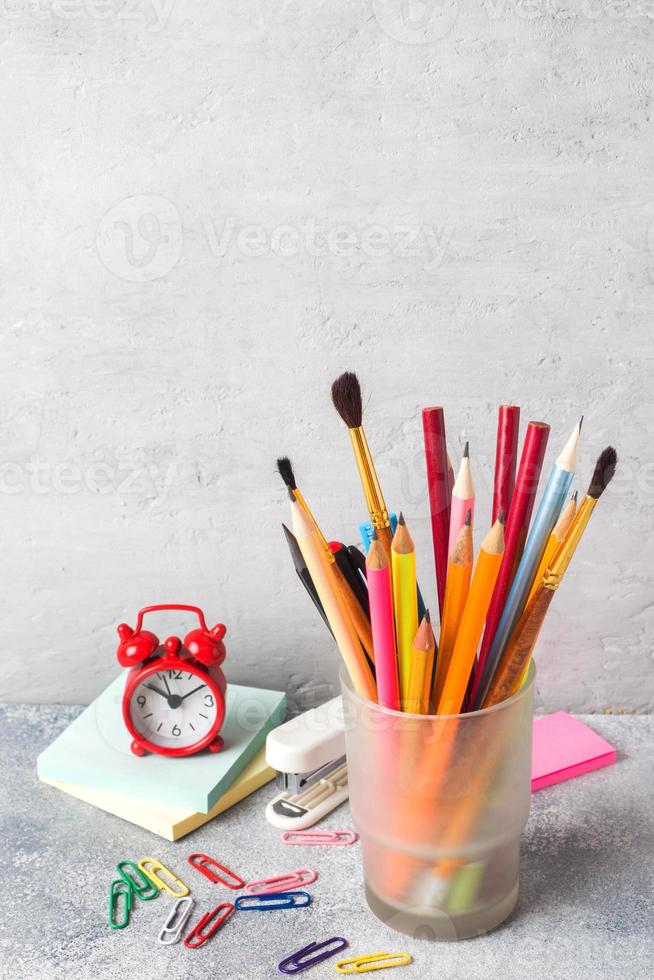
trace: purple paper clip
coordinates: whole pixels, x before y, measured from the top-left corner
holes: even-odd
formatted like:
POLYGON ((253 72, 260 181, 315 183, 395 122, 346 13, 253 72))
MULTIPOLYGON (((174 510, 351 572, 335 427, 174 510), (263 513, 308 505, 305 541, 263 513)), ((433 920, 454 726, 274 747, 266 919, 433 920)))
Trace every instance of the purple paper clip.
POLYGON ((284 974, 291 975, 299 973, 340 952, 349 946, 348 941, 341 937, 333 937, 321 943, 314 942, 295 952, 278 964, 278 970, 284 974))

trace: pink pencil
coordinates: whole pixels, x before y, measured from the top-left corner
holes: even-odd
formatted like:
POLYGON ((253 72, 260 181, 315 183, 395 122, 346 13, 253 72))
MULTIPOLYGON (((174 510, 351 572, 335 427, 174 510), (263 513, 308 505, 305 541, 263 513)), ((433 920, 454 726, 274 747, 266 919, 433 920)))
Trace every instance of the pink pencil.
POLYGON ((373 531, 373 536, 366 560, 366 571, 378 695, 378 702, 381 706, 396 710, 401 710, 397 653, 396 648, 390 568, 385 552, 379 542, 376 532, 373 531))
POLYGON ((469 443, 466 442, 460 467, 452 491, 448 551, 448 558, 452 555, 458 538, 465 523, 467 512, 471 510, 471 520, 474 521, 474 515, 475 497, 469 458, 469 443))

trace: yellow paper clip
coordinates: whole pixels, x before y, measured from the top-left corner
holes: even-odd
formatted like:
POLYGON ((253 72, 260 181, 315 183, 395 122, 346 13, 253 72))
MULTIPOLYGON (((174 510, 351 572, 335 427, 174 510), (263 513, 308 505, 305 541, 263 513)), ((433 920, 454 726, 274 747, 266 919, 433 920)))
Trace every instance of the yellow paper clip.
POLYGON ((337 972, 348 975, 368 972, 407 965, 413 962, 413 957, 406 953, 392 953, 380 952, 350 959, 342 960, 334 964, 337 972))
POLYGON ((137 866, 158 889, 167 891, 170 894, 177 898, 184 897, 190 894, 190 889, 165 866, 159 861, 150 857, 146 857, 138 862, 137 866), (159 876, 160 872, 169 879, 167 880, 159 876))

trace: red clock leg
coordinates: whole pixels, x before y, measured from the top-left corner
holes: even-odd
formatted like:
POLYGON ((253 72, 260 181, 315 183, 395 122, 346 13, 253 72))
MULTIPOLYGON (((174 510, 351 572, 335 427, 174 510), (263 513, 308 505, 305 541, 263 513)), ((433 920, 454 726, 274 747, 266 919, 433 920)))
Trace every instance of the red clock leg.
POLYGON ((208 745, 208 750, 215 753, 221 751, 224 746, 224 739, 219 735, 208 745))
POLYGON ((134 739, 131 743, 130 748, 133 754, 137 756, 144 756, 149 753, 136 741, 134 739))

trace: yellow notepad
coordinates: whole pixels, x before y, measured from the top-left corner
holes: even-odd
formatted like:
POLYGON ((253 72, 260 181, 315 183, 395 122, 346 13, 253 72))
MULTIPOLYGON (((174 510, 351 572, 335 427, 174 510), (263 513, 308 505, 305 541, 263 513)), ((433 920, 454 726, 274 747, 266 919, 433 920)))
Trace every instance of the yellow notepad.
POLYGON ((63 781, 40 777, 42 781, 61 790, 74 797, 142 827, 170 841, 175 841, 201 826, 254 792, 275 777, 276 771, 270 768, 265 761, 265 748, 262 748, 247 766, 224 795, 219 798, 208 813, 195 812, 186 808, 125 795, 112 791, 83 786, 63 781))

